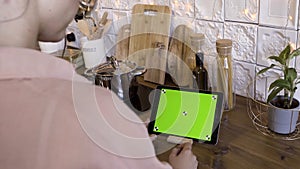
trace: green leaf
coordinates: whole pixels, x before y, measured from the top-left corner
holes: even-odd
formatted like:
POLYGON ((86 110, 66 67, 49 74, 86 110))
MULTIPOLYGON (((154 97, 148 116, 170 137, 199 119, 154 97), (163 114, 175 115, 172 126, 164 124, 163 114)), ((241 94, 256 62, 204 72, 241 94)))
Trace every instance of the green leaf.
POLYGON ((290 53, 289 59, 291 59, 300 55, 300 48, 295 49, 291 54, 290 53))
POLYGON ((288 57, 290 53, 290 45, 288 44, 285 48, 279 55, 279 56, 281 59, 286 60, 288 57))
POLYGON ((290 68, 288 69, 287 70, 286 75, 286 79, 291 83, 295 82, 294 81, 297 77, 297 73, 295 69, 296 68, 290 68))
POLYGON ((267 58, 273 60, 274 60, 278 62, 283 65, 285 65, 285 60, 277 56, 271 56, 267 58))
POLYGON ((285 89, 290 89, 290 83, 286 80, 282 79, 278 79, 276 80, 272 83, 270 84, 269 91, 272 90, 272 89, 277 87, 278 88, 283 88, 281 89, 287 88, 285 89))
POLYGON ((261 70, 257 73, 258 75, 264 73, 270 69, 276 66, 275 64, 271 64, 270 66, 265 68, 261 70))
POLYGON ((280 91, 284 88, 277 88, 273 90, 272 91, 268 96, 267 101, 268 102, 270 102, 280 91))

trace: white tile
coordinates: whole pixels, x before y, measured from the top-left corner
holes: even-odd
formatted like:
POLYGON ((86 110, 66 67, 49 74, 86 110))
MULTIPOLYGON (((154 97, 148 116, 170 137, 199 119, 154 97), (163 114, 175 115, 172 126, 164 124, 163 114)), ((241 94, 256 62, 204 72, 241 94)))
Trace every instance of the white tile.
MULTIPOLYGON (((300 100, 300 89, 299 91, 300 87, 300 84, 297 85, 298 90, 296 90, 296 92, 294 96, 294 98, 298 99, 299 102, 300 100)), ((300 75, 299 73, 298 76, 300 75)))
MULTIPOLYGON (((295 67, 300 74, 300 56, 297 56, 295 64, 295 67)), ((300 48, 300 32, 298 29, 298 35, 297 48, 300 48)))
POLYGON ((193 18, 189 18, 178 16, 172 16, 171 19, 171 34, 174 31, 177 26, 181 25, 185 25, 189 27, 194 30, 195 30, 195 20, 193 18))
POLYGON ((248 90, 248 85, 250 85, 250 83, 252 87, 249 88, 253 89, 254 84, 251 84, 253 81, 255 77, 255 64, 252 64, 244 62, 235 61, 234 64, 234 85, 235 93, 239 95, 247 97, 249 92, 250 96, 253 96, 253 90, 248 90))
MULTIPOLYGON (((297 56, 295 64, 295 67, 298 73, 298 77, 300 77, 300 56, 297 56)), ((300 99, 300 84, 298 84, 297 87, 298 88, 295 94, 295 99, 296 97, 299 101, 300 99)), ((297 48, 300 48, 300 33, 298 29, 298 37, 297 48)))
POLYGON ((257 35, 257 31, 258 27, 257 25, 249 24, 243 24, 230 22, 226 22, 225 24, 224 33, 224 38, 228 39, 232 39, 233 43, 233 56, 235 60, 245 61, 248 62, 252 63, 256 63, 256 55, 257 35))
POLYGON ((105 46, 106 56, 115 56, 116 39, 116 36, 114 35, 108 34, 104 36, 105 46))
POLYGON ((300 5, 298 5, 298 31, 300 28, 300 17, 299 13, 300 9, 300 5))
POLYGON ((206 55, 216 55, 216 40, 219 39, 223 38, 224 31, 223 26, 224 28, 224 24, 223 23, 208 21, 199 20, 195 22, 196 26, 196 32, 201 33, 203 33, 205 36, 205 44, 203 48, 206 55))
MULTIPOLYGON (((255 98, 258 100, 266 102, 267 101, 268 89, 270 84, 279 77, 282 76, 281 72, 277 70, 273 69, 268 70, 270 71, 263 73, 265 74, 257 75, 255 81, 256 79, 256 85, 255 98)), ((257 72, 266 67, 257 66, 256 71, 256 75, 257 73, 257 72)))
POLYGON ((195 8, 196 18, 200 19, 218 21, 224 21, 224 0, 195 0, 195 8))
POLYGON ((100 2, 101 8, 107 8, 116 9, 118 8, 114 6, 114 2, 116 1, 113 0, 101 0, 101 4, 100 2))
POLYGON ((194 14, 195 11, 194 10, 195 1, 193 0, 175 0, 170 2, 172 9, 172 10, 174 13, 174 15, 178 16, 182 16, 183 18, 183 16, 187 17, 194 18, 195 15, 194 14))
POLYGON ((115 10, 111 10, 109 14, 109 18, 113 19, 112 20, 112 24, 111 28, 108 33, 110 34, 114 34, 117 35, 119 30, 122 26, 130 23, 131 21, 131 12, 127 11, 115 10))
POLYGON ((130 10, 130 1, 128 0, 101 0, 101 8, 119 9, 123 9, 130 10))
POLYGON ((253 23, 258 23, 259 2, 259 1, 260 0, 225 0, 225 20, 237 21, 253 23))
POLYGON ((299 55, 296 59, 296 66, 295 66, 297 71, 300 73, 300 57, 299 55))
POLYGON ((259 24, 262 25, 285 27, 290 28, 296 30, 298 26, 298 8, 299 0, 260 0, 260 9, 259 24))
POLYGON ((170 0, 133 0, 129 1, 130 3, 130 8, 131 8, 136 4, 143 4, 158 5, 166 5, 168 6, 170 2, 168 1, 170 0))
POLYGON ((94 9, 96 12, 97 14, 100 10, 100 13, 103 8, 103 0, 98 0, 97 2, 96 0, 96 4, 94 8, 94 9))
MULTIPOLYGON (((270 64, 275 63, 266 58, 272 55, 277 55, 284 49, 288 42, 295 46, 297 37, 297 32, 292 30, 287 30, 272 28, 263 27, 259 27, 258 29, 258 33, 257 60, 257 64, 265 66, 269 66, 270 64)), ((294 61, 292 61, 291 64, 294 64, 294 61)))

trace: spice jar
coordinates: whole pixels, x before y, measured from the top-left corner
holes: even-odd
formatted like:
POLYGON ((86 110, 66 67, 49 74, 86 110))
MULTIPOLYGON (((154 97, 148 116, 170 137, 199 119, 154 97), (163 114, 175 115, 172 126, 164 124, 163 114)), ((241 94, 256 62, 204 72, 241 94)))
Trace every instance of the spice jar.
POLYGON ((218 81, 217 90, 223 92, 224 96, 224 109, 225 111, 229 111, 233 109, 235 105, 235 97, 233 79, 233 70, 232 49, 232 40, 228 39, 220 39, 216 41, 216 49, 218 54, 217 58, 218 70, 218 81))

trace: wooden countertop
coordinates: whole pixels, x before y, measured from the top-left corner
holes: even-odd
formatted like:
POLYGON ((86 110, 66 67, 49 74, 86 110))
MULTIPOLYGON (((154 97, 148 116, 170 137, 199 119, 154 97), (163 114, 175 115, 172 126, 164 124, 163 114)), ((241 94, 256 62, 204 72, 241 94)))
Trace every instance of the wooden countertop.
MULTIPOLYGON (((247 113, 247 99, 243 97, 237 96, 237 103, 235 109, 229 112, 224 112, 223 115, 220 130, 219 141, 217 145, 210 145, 198 143, 193 143, 193 150, 199 162, 199 168, 228 169, 296 169, 300 168, 300 140, 288 141, 275 139, 264 135, 256 130, 252 122, 247 113)), ((161 154, 158 154, 158 158, 167 162, 170 150, 161 154)))
MULTIPOLYGON (((239 96, 236 97, 236 107, 231 111, 223 113, 220 129, 219 141, 217 145, 210 145, 199 143, 193 143, 193 151, 199 162, 199 169, 205 168, 206 169, 286 169, 296 169, 300 168, 300 140, 288 141, 276 139, 266 136, 261 133, 256 129, 247 113, 247 98, 239 96)), ((174 145, 166 142, 166 138, 160 136, 153 142, 159 159, 163 161, 168 161, 169 154, 174 145)), ((150 89, 154 89, 156 85, 146 83, 140 79, 136 79, 138 83, 150 89)), ((150 111, 146 111, 145 113, 139 114, 143 120, 148 119, 150 111)))

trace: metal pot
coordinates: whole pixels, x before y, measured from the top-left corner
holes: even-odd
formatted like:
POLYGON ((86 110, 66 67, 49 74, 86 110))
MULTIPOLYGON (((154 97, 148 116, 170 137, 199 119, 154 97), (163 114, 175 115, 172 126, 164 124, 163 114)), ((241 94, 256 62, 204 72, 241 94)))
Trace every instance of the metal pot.
POLYGON ((130 99, 129 92, 130 85, 132 80, 135 76, 141 75, 147 70, 143 67, 140 67, 135 63, 131 61, 127 60, 116 60, 116 58, 112 57, 110 57, 109 61, 105 63, 99 65, 91 69, 91 71, 95 78, 95 84, 110 89, 116 93, 119 97, 120 98, 124 100, 128 100, 130 99))

